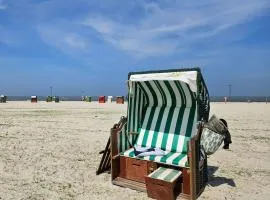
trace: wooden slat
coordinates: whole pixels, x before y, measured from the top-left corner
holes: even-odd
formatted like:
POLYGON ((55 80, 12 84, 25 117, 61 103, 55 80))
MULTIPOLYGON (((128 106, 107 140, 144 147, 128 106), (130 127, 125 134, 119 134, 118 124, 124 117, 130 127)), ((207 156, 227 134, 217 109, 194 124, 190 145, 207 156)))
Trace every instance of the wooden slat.
POLYGON ((111 145, 110 138, 109 138, 106 146, 104 152, 103 150, 103 154, 98 168, 96 172, 97 176, 98 175, 104 172, 109 170, 111 166, 111 149, 110 151, 111 147, 110 147, 111 145))
POLYGON ((119 177, 115 178, 112 182, 114 184, 119 186, 128 188, 144 192, 146 192, 146 187, 145 183, 143 183, 131 180, 126 179, 119 177))

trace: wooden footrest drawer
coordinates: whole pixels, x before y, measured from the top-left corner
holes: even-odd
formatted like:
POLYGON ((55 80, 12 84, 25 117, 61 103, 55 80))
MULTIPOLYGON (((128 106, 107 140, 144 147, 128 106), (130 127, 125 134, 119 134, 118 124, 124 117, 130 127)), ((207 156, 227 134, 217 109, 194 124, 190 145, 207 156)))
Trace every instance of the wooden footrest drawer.
POLYGON ((181 191, 180 177, 181 177, 182 172, 178 170, 161 167, 156 170, 147 176, 145 178, 148 197, 149 197, 160 200, 175 200, 181 191))

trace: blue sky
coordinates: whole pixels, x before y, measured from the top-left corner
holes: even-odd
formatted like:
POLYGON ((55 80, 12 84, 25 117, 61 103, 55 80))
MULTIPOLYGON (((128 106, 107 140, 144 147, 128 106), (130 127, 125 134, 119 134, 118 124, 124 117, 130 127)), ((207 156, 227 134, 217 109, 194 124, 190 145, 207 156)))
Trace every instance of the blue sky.
POLYGON ((83 90, 85 94, 94 95, 121 95, 127 93, 126 82, 128 72, 144 70, 189 67, 197 66, 201 67, 211 95, 228 95, 228 84, 232 84, 232 95, 270 96, 270 0, 182 0, 177 1, 167 0, 160 1, 140 0, 102 0, 98 1, 90 0, 0 0, 0 92, 9 95, 49 95, 49 86, 53 85, 55 94, 60 95, 81 95, 83 90))

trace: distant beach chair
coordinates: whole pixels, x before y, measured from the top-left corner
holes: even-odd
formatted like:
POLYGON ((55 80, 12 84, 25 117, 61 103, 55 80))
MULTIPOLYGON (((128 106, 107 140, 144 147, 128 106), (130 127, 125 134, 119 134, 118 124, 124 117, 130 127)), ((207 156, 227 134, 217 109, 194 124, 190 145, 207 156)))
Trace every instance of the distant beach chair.
POLYGON ((98 100, 100 104, 101 103, 105 103, 106 101, 106 100, 105 96, 99 96, 98 100))
POLYGON ((124 96, 117 96, 116 99, 116 103, 119 104, 124 104, 124 96))
POLYGON ((37 103, 38 99, 37 96, 31 96, 31 103, 37 103))
POLYGON ((108 96, 107 103, 112 103, 113 96, 108 96))
POLYGON ((57 96, 55 96, 54 99, 55 103, 59 103, 60 102, 60 98, 57 96))
POLYGON ((91 96, 86 96, 85 99, 86 102, 91 102, 92 99, 91 96))
POLYGON ((47 96, 46 101, 47 102, 52 102, 53 101, 53 97, 51 96, 47 96))
MULTIPOLYGON (((149 197, 160 199, 174 199, 178 196, 184 197, 188 199, 196 199, 204 189, 207 181, 207 158, 200 146, 200 138, 202 131, 204 122, 208 121, 210 107, 208 92, 199 68, 192 68, 190 69, 181 69, 157 71, 153 71, 129 73, 128 80, 129 89, 128 94, 128 100, 127 117, 122 117, 119 123, 115 124, 112 129, 108 146, 110 147, 111 171, 112 184, 141 191, 147 191, 149 197), (140 157, 136 156, 139 148, 158 150, 164 152, 164 155, 151 155, 140 157)), ((99 167, 99 173, 102 173, 102 166, 109 162, 104 158, 99 167)), ((103 168, 104 171, 108 166, 103 168)))
POLYGON ((1 95, 0 98, 0 103, 6 103, 7 99, 7 96, 3 95, 1 95))

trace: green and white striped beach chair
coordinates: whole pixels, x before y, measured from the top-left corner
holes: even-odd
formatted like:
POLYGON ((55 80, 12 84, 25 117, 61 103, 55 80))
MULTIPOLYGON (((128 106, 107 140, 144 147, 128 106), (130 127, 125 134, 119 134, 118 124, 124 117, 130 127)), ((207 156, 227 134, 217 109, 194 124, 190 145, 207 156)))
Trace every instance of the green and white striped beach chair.
POLYGON ((203 123, 208 121, 209 113, 209 97, 208 92, 199 68, 193 68, 189 69, 181 69, 157 71, 153 71, 129 73, 128 80, 129 89, 128 92, 128 105, 127 116, 124 123, 120 123, 111 130, 112 178, 114 184, 141 190, 140 187, 144 187, 143 183, 139 187, 135 177, 134 179, 128 177, 129 171, 128 163, 136 160, 140 160, 143 167, 147 166, 145 172, 147 174, 161 166, 173 167, 178 169, 183 172, 183 180, 190 180, 182 184, 189 184, 189 190, 183 191, 183 196, 193 199, 197 197, 203 189, 206 182, 207 165, 206 158, 201 156, 200 142, 199 141, 203 123), (164 156, 157 156, 153 155, 137 158, 134 153, 132 146, 137 146, 159 148, 166 152, 164 156), (127 176, 125 181, 125 175, 127 176))

